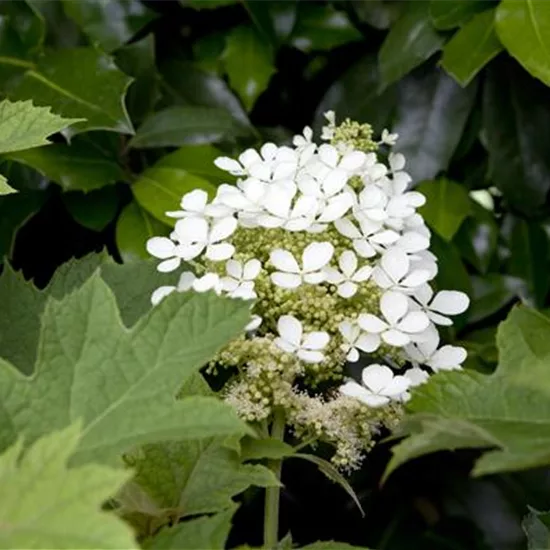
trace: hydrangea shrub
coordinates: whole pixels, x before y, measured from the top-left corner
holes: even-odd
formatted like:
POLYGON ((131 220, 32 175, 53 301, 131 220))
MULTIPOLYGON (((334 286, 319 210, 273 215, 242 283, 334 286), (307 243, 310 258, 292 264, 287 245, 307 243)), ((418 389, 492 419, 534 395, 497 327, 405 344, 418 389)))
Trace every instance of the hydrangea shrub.
POLYGON ((333 112, 327 112, 320 145, 313 142, 313 131, 308 127, 293 139, 293 147, 265 143, 258 151, 249 148, 236 159, 221 157, 214 163, 237 182, 220 185, 213 200, 200 188, 183 196, 180 210, 166 214, 177 219, 170 237, 154 237, 147 242, 148 252, 161 260, 157 269, 163 273, 183 269, 177 286, 160 286, 151 297, 155 305, 172 292, 213 292, 251 301, 252 319, 244 333, 224 348, 210 364, 210 369, 229 368, 232 374, 221 393, 245 420, 255 423, 269 422, 276 410, 284 412, 286 422, 298 439, 326 441, 334 446, 333 463, 344 470, 356 469, 382 426, 391 428, 400 420, 411 390, 439 370, 459 369, 467 354, 463 348, 441 344, 437 326, 452 325, 451 316, 464 312, 470 303, 466 294, 451 290, 433 291, 432 282, 438 271, 437 258, 429 251, 430 232, 418 210, 426 201, 421 193, 410 190, 411 178, 406 172, 404 155, 391 152, 399 136, 385 130, 376 142, 370 125, 347 120, 337 126, 333 112), (347 377, 346 366, 361 360, 366 363, 359 382, 347 377))

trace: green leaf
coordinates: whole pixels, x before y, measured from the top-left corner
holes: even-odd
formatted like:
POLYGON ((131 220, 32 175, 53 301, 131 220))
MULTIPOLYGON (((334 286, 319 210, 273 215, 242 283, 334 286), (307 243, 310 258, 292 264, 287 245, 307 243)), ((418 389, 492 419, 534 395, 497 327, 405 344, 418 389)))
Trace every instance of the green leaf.
POLYGON ((523 298, 537 307, 544 307, 545 299, 550 287, 550 281, 548 277, 547 266, 549 255, 549 245, 548 236, 543 228, 537 223, 510 216, 507 229, 510 254, 507 263, 507 273, 525 280, 527 293, 523 298))
POLYGON ((473 292, 471 296, 472 302, 467 314, 469 323, 475 323, 484 319, 497 312, 507 305, 515 298, 525 293, 525 283, 519 278, 494 273, 490 273, 480 277, 471 277, 472 282, 473 292))
POLYGON ((399 3, 387 2, 383 0, 369 0, 367 3, 362 0, 352 0, 351 4, 357 17, 362 21, 377 29, 383 30, 387 29, 399 18, 403 5, 399 3))
POLYGON ((408 76, 399 83, 397 110, 392 130, 398 133, 400 137, 394 151, 403 153, 407 160, 407 170, 415 180, 432 179, 440 172, 446 170, 461 137, 476 96, 476 87, 474 82, 464 90, 442 71, 432 67, 425 67, 408 76))
POLYGON ((274 9, 278 6, 274 6, 270 3, 262 2, 257 2, 254 0, 241 0, 242 4, 248 13, 249 17, 260 34, 263 42, 276 46, 278 41, 278 34, 280 30, 276 20, 276 11, 274 14, 274 9))
POLYGON ((517 210, 528 216, 536 215, 545 203, 547 194, 550 189, 550 159, 547 153, 546 143, 550 140, 550 91, 545 86, 530 78, 518 66, 498 64, 490 68, 484 86, 483 109, 483 122, 485 134, 485 144, 489 154, 489 177, 501 191, 508 202, 517 210))
POLYGON ((63 0, 63 6, 65 13, 73 19, 89 38, 94 45, 99 45, 103 50, 110 52, 118 48, 128 41, 144 26, 153 19, 153 13, 147 9, 143 3, 138 0, 110 0, 106 2, 94 0, 80 0, 76 2, 69 0, 63 0))
POLYGON ((77 190, 87 192, 120 181, 128 179, 126 173, 116 161, 108 156, 98 148, 92 148, 88 142, 80 141, 76 137, 70 145, 59 143, 39 148, 29 149, 8 154, 7 158, 23 164, 36 170, 49 179, 59 184, 66 191, 73 191, 77 190))
POLYGON ((241 451, 240 455, 243 460, 256 460, 265 458, 272 459, 281 459, 293 455, 294 451, 293 447, 278 439, 270 438, 259 439, 247 436, 241 441, 241 451))
POLYGON ((531 74, 550 87, 550 15, 547 2, 543 0, 525 0, 521 2, 514 0, 503 0, 499 5, 496 12, 496 29, 501 42, 510 54, 531 74))
POLYGON ((471 199, 470 204, 472 215, 464 221, 458 230, 453 240, 460 252, 461 256, 481 273, 486 273, 495 254, 499 232, 499 228, 495 220, 494 214, 490 212, 471 199))
POLYGON ((484 0, 431 0, 430 5, 430 14, 434 27, 439 30, 446 30, 465 25, 471 19, 473 15, 490 7, 492 2, 484 0))
POLYGON ((550 512, 541 512, 529 507, 529 513, 522 519, 522 527, 527 537, 528 545, 528 550, 542 550, 550 547, 550 512))
POLYGON ((548 368, 550 360, 550 320, 542 314, 524 307, 516 307, 499 327, 497 338, 500 360, 496 372, 490 376, 464 372, 440 373, 432 377, 428 383, 415 389, 409 408, 413 413, 401 429, 411 435, 396 446, 386 476, 398 466, 409 459, 440 450, 477 447, 488 449, 476 462, 473 475, 482 475, 537 467, 550 464, 550 379, 548 368))
POLYGON ((391 28, 379 51, 380 74, 383 88, 401 78, 430 57, 441 48, 445 39, 433 29, 429 14, 430 3, 425 0, 418 0, 409 3, 406 11, 391 28))
MULTIPOLYGON (((6 16, 6 21, 9 26, 16 34, 22 48, 30 54, 34 53, 42 47, 45 35, 45 22, 43 17, 37 9, 30 2, 14 0, 2 2, 0 13, 6 16)), ((6 52, 3 47, 0 51, 6 52)))
POLYGON ((113 460, 120 453, 137 445, 171 438, 178 439, 212 436, 247 431, 230 407, 212 397, 191 397, 181 400, 174 399, 179 385, 201 367, 228 340, 238 334, 249 318, 249 306, 243 301, 221 299, 212 294, 200 295, 184 293, 171 296, 155 308, 130 331, 123 327, 113 294, 97 273, 77 290, 60 301, 48 299, 43 315, 35 372, 32 378, 23 377, 8 363, 0 361, 0 446, 5 448, 21 433, 31 441, 80 417, 83 421, 82 437, 74 460, 113 460))
POLYGON ((64 117, 84 118, 86 122, 79 122, 72 127, 73 132, 95 129, 111 130, 123 133, 134 133, 124 105, 124 96, 131 79, 118 70, 111 58, 91 48, 69 48, 52 51, 41 57, 36 66, 26 71, 23 77, 9 92, 9 97, 18 100, 32 99, 37 105, 47 105, 64 117))
POLYGON ((0 153, 7 153, 49 144, 47 137, 83 119, 79 118, 64 118, 51 112, 49 107, 38 107, 33 105, 32 101, 23 101, 13 102, 5 100, 0 103, 0 153))
POLYGON ((157 112, 148 117, 138 129, 129 146, 135 148, 144 148, 187 145, 185 144, 206 144, 218 142, 233 135, 236 131, 236 127, 232 118, 226 111, 216 108, 192 106, 194 107, 171 107, 157 112))
POLYGON ((15 193, 19 192, 18 191, 10 186, 7 182, 7 180, 4 176, 0 175, 0 196, 7 195, 15 193))
POLYGON ((119 209, 119 194, 116 188, 112 186, 100 188, 86 193, 79 191, 72 191, 65 194, 62 197, 64 205, 71 216, 76 222, 90 230, 99 232, 104 230, 115 218, 119 209))
POLYGON ((369 550, 365 547, 359 547, 340 542, 332 541, 320 541, 300 548, 303 550, 369 550))
POLYGON ((220 512, 233 507, 232 497, 254 484, 263 487, 280 485, 271 470, 259 465, 241 464, 238 453, 224 446, 222 438, 208 438, 195 441, 177 442, 169 442, 146 446, 126 456, 126 461, 136 472, 133 482, 127 492, 122 492, 121 501, 124 513, 143 514, 160 518, 181 518, 199 514, 220 512), (140 499, 135 497, 141 493, 140 499))
POLYGON ((116 230, 116 241, 119 252, 124 261, 130 261, 134 258, 146 258, 150 257, 146 250, 146 244, 147 240, 155 236, 166 236, 169 232, 169 228, 154 218, 150 215, 134 201, 124 208, 117 221, 116 230))
POLYGON ((318 133, 326 121, 323 115, 327 110, 334 110, 341 121, 347 117, 353 120, 366 121, 378 132, 388 126, 396 101, 396 88, 392 87, 379 94, 379 74, 377 61, 374 55, 366 55, 354 64, 339 78, 332 83, 318 105, 315 114, 314 128, 318 133))
POLYGON ((502 46, 495 31, 494 10, 489 10, 475 16, 472 20, 459 30, 445 46, 443 50, 442 65, 449 74, 463 86, 468 85, 482 68, 502 50, 502 46))
POLYGON ((67 428, 41 437, 23 455, 21 439, 0 456, 0 478, 2 485, 2 506, 0 510, 0 545, 4 548, 19 548, 36 549, 43 548, 102 549, 115 548, 138 549, 131 529, 113 514, 103 510, 102 505, 110 497, 131 477, 131 472, 93 464, 68 469, 68 463, 79 443, 79 423, 67 428))
POLYGON ((470 200, 467 190, 461 185, 445 178, 422 183, 415 189, 426 196, 426 204, 419 209, 419 213, 423 216, 428 225, 447 241, 451 240, 465 219, 471 212, 470 200))
POLYGON ((175 220, 166 216, 165 212, 178 210, 182 196, 186 193, 198 188, 204 189, 212 196, 215 192, 215 186, 212 182, 219 183, 223 173, 212 164, 216 150, 209 147, 185 147, 164 157, 152 167, 146 170, 132 186, 132 191, 137 201, 142 207, 156 218, 166 224, 174 226, 175 220))
POLYGON ((232 526, 231 521, 235 511, 231 508, 230 510, 216 514, 212 516, 206 516, 185 521, 173 527, 165 528, 159 532, 156 536, 145 544, 145 549, 158 550, 172 550, 176 548, 179 550, 195 550, 199 549, 218 550, 223 550, 230 531, 232 526))
POLYGON ((267 87, 271 78, 275 71, 273 53, 268 43, 252 27, 238 26, 227 37, 226 47, 223 53, 224 62, 231 86, 239 95, 247 111, 251 110, 257 99, 267 87))
POLYGON ((213 74, 202 70, 191 63, 179 59, 175 59, 162 64, 160 68, 162 77, 161 84, 165 93, 174 104, 181 105, 191 105, 223 109, 231 116, 244 131, 251 132, 251 124, 245 111, 240 102, 231 91, 224 80, 213 74))
POLYGON ((345 477, 329 462, 315 455, 300 453, 296 453, 290 458, 297 458, 305 460, 314 464, 318 467, 319 471, 323 473, 327 478, 341 486, 351 498, 360 511, 362 516, 365 516, 364 511, 358 498, 355 492, 345 477))
POLYGON ((338 46, 363 39, 362 35, 353 25, 344 11, 340 11, 328 4, 322 5, 306 2, 298 3, 297 20, 289 40, 293 46, 303 51, 308 52, 312 50, 330 50, 338 46))

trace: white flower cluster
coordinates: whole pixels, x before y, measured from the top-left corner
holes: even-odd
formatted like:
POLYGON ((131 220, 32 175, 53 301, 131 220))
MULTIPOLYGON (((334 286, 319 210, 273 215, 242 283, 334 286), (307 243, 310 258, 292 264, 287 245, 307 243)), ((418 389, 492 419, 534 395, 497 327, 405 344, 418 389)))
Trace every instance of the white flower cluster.
MULTIPOLYGON (((265 143, 259 151, 248 149, 236 159, 221 156, 214 164, 238 179, 235 185, 222 183, 211 203, 203 190, 194 190, 183 197, 180 211, 167 213, 178 220, 170 237, 154 237, 147 242, 148 252, 161 260, 158 270, 168 272, 177 269, 182 263, 204 258, 208 265, 220 262, 226 274, 212 269, 198 277, 188 271, 183 273, 177 287, 165 286, 155 290, 151 301, 157 303, 172 291, 209 290, 236 298, 253 299, 258 297, 257 279, 263 273, 271 285, 286 292, 299 293, 302 286, 315 285, 330 287, 340 300, 354 300, 361 286, 368 282, 379 290, 378 312, 360 311, 339 323, 337 334, 316 330, 311 331, 294 315, 281 315, 274 326, 264 328, 272 331, 276 346, 310 364, 323 362, 330 339, 338 337, 339 346, 350 362, 358 361, 361 352, 373 353, 385 346, 398 349, 403 359, 412 363, 413 368, 396 376, 388 366, 372 365, 363 370, 363 385, 350 381, 341 386, 341 392, 359 399, 371 407, 382 406, 391 400, 406 401, 410 387, 424 381, 427 375, 420 365, 433 371, 459 368, 466 355, 462 348, 439 345, 437 325, 451 325, 449 316, 464 312, 470 303, 466 294, 454 291, 441 291, 435 294, 430 285, 438 270, 436 257, 429 252, 430 232, 416 209, 424 204, 425 196, 408 188, 412 178, 404 171, 405 156, 389 152, 386 164, 377 152, 359 150, 336 140, 337 134, 333 113, 327 113, 328 124, 323 131, 323 138, 332 142, 319 145, 312 142, 312 131, 308 128, 293 140, 293 147, 265 143), (298 232, 311 236, 310 242, 297 254, 274 243, 268 258, 241 258, 232 239, 238 231, 258 228, 280 229, 290 233, 298 232)), ((384 131, 380 145, 390 149, 398 136, 384 131)), ((254 331, 263 320, 256 315, 247 329, 254 331)))

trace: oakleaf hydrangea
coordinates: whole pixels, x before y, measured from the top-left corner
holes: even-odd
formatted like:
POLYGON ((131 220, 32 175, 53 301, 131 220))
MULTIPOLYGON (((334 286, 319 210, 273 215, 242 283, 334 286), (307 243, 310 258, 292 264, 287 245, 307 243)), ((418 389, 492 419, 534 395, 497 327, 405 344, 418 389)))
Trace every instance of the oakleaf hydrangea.
POLYGON ((226 346, 208 366, 212 370, 227 368, 232 373, 221 394, 246 421, 261 424, 270 420, 275 409, 283 409, 296 438, 327 441, 335 446, 334 463, 345 469, 357 468, 381 428, 395 426, 413 389, 427 380, 431 372, 460 368, 467 354, 461 347, 441 345, 437 326, 452 324, 451 316, 465 312, 470 302, 465 294, 451 290, 434 291, 433 282, 438 270, 436 257, 429 251, 430 233, 417 209, 425 203, 425 197, 412 189, 404 155, 390 151, 399 136, 384 129, 380 141, 374 141, 372 126, 348 120, 337 126, 334 113, 328 112, 320 146, 313 141, 313 131, 306 127, 288 147, 266 142, 259 150, 248 149, 236 158, 219 157, 214 164, 227 173, 227 183, 220 185, 211 201, 204 190, 192 190, 182 198, 179 210, 166 213, 177 221, 170 237, 154 237, 147 242, 148 252, 160 260, 159 272, 182 271, 178 285, 157 288, 151 299, 155 305, 172 292, 214 292, 236 299, 250 300, 252 318, 243 335, 226 346), (359 382, 347 376, 348 367, 361 361, 364 367, 359 382))

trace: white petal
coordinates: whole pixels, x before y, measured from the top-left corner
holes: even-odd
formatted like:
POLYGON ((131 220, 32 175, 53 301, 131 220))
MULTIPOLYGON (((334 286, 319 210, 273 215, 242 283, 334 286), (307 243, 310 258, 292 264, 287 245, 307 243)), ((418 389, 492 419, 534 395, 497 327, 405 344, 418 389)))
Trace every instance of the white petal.
POLYGON ((243 275, 243 279, 247 281, 251 281, 257 278, 261 270, 261 262, 256 259, 248 260, 244 266, 243 275))
POLYGON ((359 333, 358 327, 353 323, 349 321, 342 321, 338 326, 339 331, 342 335, 344 339, 350 343, 354 343, 359 333))
POLYGON ((335 169, 330 171, 328 175, 323 179, 322 186, 323 191, 326 197, 330 197, 338 193, 343 189, 347 182, 349 175, 345 170, 339 169, 335 169))
POLYGON ((288 178, 294 178, 296 172, 297 166, 296 160, 289 162, 280 162, 275 166, 272 179, 275 181, 288 178))
POLYGON ((470 300, 466 294, 458 291, 445 291, 445 290, 437 293, 430 305, 430 309, 448 315, 454 315, 462 313, 468 308, 470 300))
POLYGON ((219 244, 213 244, 208 246, 205 254, 206 258, 207 258, 213 261, 221 261, 226 260, 232 256, 235 251, 235 247, 233 245, 226 243, 219 244))
POLYGON ((301 349, 297 351, 297 356, 303 361, 309 363, 318 363, 324 360, 324 354, 319 351, 312 351, 301 349))
POLYGON ((346 219, 339 219, 334 222, 334 224, 339 233, 346 237, 350 239, 358 239, 362 238, 362 235, 358 229, 350 220, 346 219))
POLYGON ((366 154, 362 152, 358 151, 353 151, 344 155, 338 166, 348 171, 355 171, 361 168, 365 162, 366 158, 366 154))
POLYGON ((366 387, 375 393, 380 393, 384 388, 390 384, 394 376, 392 371, 389 367, 377 364, 373 364, 363 369, 362 374, 362 382, 366 387))
POLYGON ((173 286, 161 286, 154 291, 151 296, 151 302, 154 306, 161 302, 164 298, 173 292, 177 288, 173 286))
POLYGON ((326 164, 331 167, 336 167, 338 160, 339 155, 335 147, 327 144, 324 144, 319 147, 318 152, 320 159, 326 164))
POLYGON ((305 349, 312 350, 322 350, 329 343, 330 337, 328 333, 321 331, 315 331, 306 334, 303 339, 301 347, 305 349))
POLYGON ((324 272, 325 271, 316 271, 318 272, 313 272, 304 274, 303 278, 304 282, 308 283, 309 284, 319 284, 325 281, 326 276, 324 272))
POLYGON ((238 158, 240 163, 247 168, 254 164, 263 162, 258 152, 253 149, 248 149, 243 152, 238 158))
POLYGON ((231 276, 232 278, 237 280, 241 280, 243 276, 243 267, 241 262, 236 260, 231 259, 227 261, 226 266, 226 270, 227 274, 231 276))
POLYGON ((292 289, 296 288, 300 286, 302 282, 300 275, 288 273, 279 272, 271 273, 271 279, 273 283, 277 286, 284 288, 292 289))
POLYGON ((354 239, 353 244, 354 248, 358 254, 362 257, 366 258, 370 258, 376 255, 376 251, 369 243, 366 239, 354 239))
POLYGON ((277 146, 273 143, 268 142, 263 145, 260 150, 261 156, 267 161, 272 160, 275 156, 277 152, 277 146))
POLYGON ((348 381, 339 388, 340 393, 349 397, 357 398, 362 400, 363 396, 371 394, 362 386, 354 381, 348 381))
POLYGON ((424 312, 418 311, 413 311, 406 314, 401 321, 397 323, 396 328, 401 331, 408 333, 418 333, 424 331, 430 324, 428 316, 424 312))
POLYGON ((382 339, 387 343, 393 346, 397 347, 401 347, 406 345, 410 343, 410 337, 404 333, 394 329, 389 330, 382 333, 382 339))
POLYGON ((186 271, 181 274, 178 282, 177 289, 180 293, 188 290, 192 288, 193 282, 195 281, 196 277, 194 273, 186 271))
POLYGON ((397 153, 390 153, 388 157, 388 162, 392 171, 396 172, 402 170, 405 166, 405 158, 403 154, 397 153))
POLYGON ((357 269, 358 261, 355 253, 351 251, 347 250, 340 255, 339 261, 339 265, 341 272, 349 279, 354 274, 357 269))
POLYGON ((249 332, 254 331, 260 326, 262 322, 262 318, 261 317, 257 315, 253 315, 250 322, 246 325, 245 330, 245 331, 249 332))
POLYGON ((165 259, 173 257, 175 253, 176 246, 174 242, 169 239, 165 237, 153 237, 148 240, 146 246, 148 253, 157 258, 161 259, 165 259))
POLYGON ((397 283, 408 273, 410 264, 408 257, 404 251, 395 248, 389 250, 384 253, 381 259, 381 266, 386 273, 393 281, 397 283))
POLYGON ((409 306, 406 296, 398 292, 392 291, 387 291, 382 296, 380 302, 380 308, 383 315, 391 325, 395 325, 407 312, 409 306))
POLYGON ((361 328, 362 329, 367 332, 377 334, 382 332, 388 328, 388 325, 383 321, 377 317, 371 314, 360 314, 358 318, 358 323, 361 328))
POLYGON ((173 271, 178 268, 181 262, 180 258, 176 257, 176 258, 167 259, 162 262, 157 266, 157 270, 160 272, 169 272, 173 271))
POLYGON ((450 370, 461 365, 466 358, 467 354, 465 349, 461 347, 446 345, 435 352, 427 364, 435 371, 440 370, 450 370))
POLYGON ((334 267, 325 267, 323 271, 325 275, 325 280, 332 284, 339 284, 345 281, 345 277, 334 267))
POLYGON ((364 266, 357 271, 352 277, 352 281, 357 282, 363 282, 369 279, 372 274, 373 270, 372 266, 364 266))
POLYGON ((221 278, 221 286, 224 291, 231 293, 235 291, 239 288, 239 281, 238 281, 231 277, 225 277, 221 278))
POLYGON ((278 332, 281 337, 288 342, 297 347, 299 346, 302 338, 302 325, 298 319, 291 315, 284 315, 279 317, 277 325, 278 332))
POLYGON ((401 285, 405 287, 415 288, 422 285, 427 282, 430 278, 430 272, 426 270, 414 270, 401 281, 401 285))
POLYGON ((451 326, 453 323, 451 319, 447 317, 434 312, 429 310, 426 310, 427 314, 432 322, 435 324, 442 326, 451 326))
POLYGON ((371 241, 378 244, 387 245, 395 243, 399 238, 399 234, 392 230, 385 230, 374 234, 370 238, 371 241))
POLYGON ((426 305, 429 303, 433 295, 433 291, 431 287, 427 284, 415 289, 414 296, 421 304, 426 305))
POLYGON ((262 201, 264 208, 273 215, 283 218, 288 218, 290 214, 292 199, 292 195, 281 188, 274 185, 267 193, 265 197, 262 201))
POLYGON ((411 387, 411 382, 408 378, 402 375, 396 375, 391 381, 384 389, 382 393, 389 397, 395 397, 401 394, 411 387))
POLYGON ((356 342, 355 346, 365 352, 370 353, 376 351, 380 345, 381 341, 379 334, 368 334, 363 333, 359 337, 356 342))
POLYGON ((284 272, 293 273, 300 273, 300 268, 297 262, 292 253, 286 250, 282 249, 274 249, 270 254, 270 260, 275 268, 284 272))
POLYGON ((193 284, 193 289, 198 292, 205 292, 216 288, 220 284, 220 280, 218 275, 214 273, 208 273, 195 280, 193 284))
POLYGON ((232 218, 224 218, 214 222, 210 232, 209 239, 209 243, 217 243, 228 238, 236 230, 238 223, 236 219, 231 217, 232 218))
POLYGON ((196 189, 184 195, 181 201, 181 205, 184 210, 195 212, 203 212, 204 209, 208 201, 208 196, 207 192, 201 189, 196 189))
POLYGON ((235 160, 228 157, 219 157, 215 159, 214 164, 220 169, 231 173, 235 175, 241 175, 243 172, 242 166, 235 160))
POLYGON ((350 281, 348 281, 343 283, 338 286, 337 293, 342 297, 347 299, 355 295, 357 291, 357 284, 350 281))
POLYGON ((207 241, 209 229, 209 224, 205 219, 196 217, 188 217, 178 221, 175 226, 175 233, 179 241, 183 243, 197 243, 199 242, 204 243, 207 241))
POLYGON ((205 247, 203 242, 192 244, 181 244, 177 246, 175 252, 177 256, 186 261, 192 260, 201 254, 205 247))
POLYGON ((319 219, 320 222, 329 223, 342 218, 353 205, 353 198, 350 193, 340 193, 340 194, 330 199, 325 206, 319 219))
POLYGON ((428 380, 429 376, 427 372, 423 370, 418 367, 414 367, 409 369, 405 372, 403 376, 409 379, 411 387, 415 387, 420 385, 424 383, 428 380))
POLYGON ((427 249, 429 246, 429 239, 426 237, 416 232, 410 232, 403 234, 397 243, 397 246, 406 252, 413 253, 423 250, 427 249))
POLYGON ((274 344, 282 350, 289 353, 293 353, 296 351, 297 347, 282 338, 279 337, 274 339, 274 344))
POLYGON ((321 269, 329 263, 334 253, 334 248, 332 244, 328 242, 323 242, 319 243, 315 242, 308 245, 304 250, 302 256, 303 270, 306 272, 313 272, 321 269))
POLYGON ((351 348, 347 354, 346 357, 347 361, 352 362, 356 362, 360 359, 360 355, 357 349, 353 348, 351 348))

